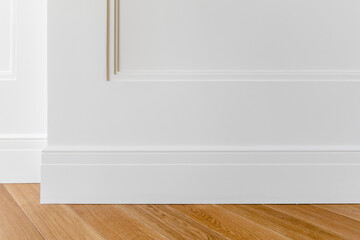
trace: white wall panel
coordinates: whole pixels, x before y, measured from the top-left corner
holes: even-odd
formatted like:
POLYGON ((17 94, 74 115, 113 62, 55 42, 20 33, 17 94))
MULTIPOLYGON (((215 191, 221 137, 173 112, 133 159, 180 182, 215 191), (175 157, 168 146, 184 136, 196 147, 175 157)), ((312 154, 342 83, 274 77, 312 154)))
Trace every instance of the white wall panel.
MULTIPOLYGON (((100 0, 85 4, 80 1, 54 1, 49 1, 49 99, 50 103, 49 122, 50 144, 64 146, 233 146, 287 146, 324 147, 340 146, 357 148, 360 144, 360 110, 358 106, 360 86, 359 75, 351 80, 340 77, 328 79, 319 73, 305 80, 267 79, 253 81, 251 78, 238 82, 222 80, 200 82, 196 81, 129 81, 106 81, 106 3, 100 0)), ((306 69, 319 69, 320 65, 311 62, 312 57, 334 62, 325 67, 330 70, 356 69, 359 64, 360 55, 358 41, 349 35, 355 24, 360 24, 360 18, 354 13, 357 2, 352 0, 340 1, 294 1, 290 4, 279 0, 270 5, 265 1, 225 1, 224 6, 216 1, 209 1, 209 6, 202 12, 199 8, 204 1, 174 1, 171 5, 159 0, 152 1, 156 8, 146 4, 142 1, 132 1, 122 0, 122 7, 124 31, 120 33, 125 40, 121 43, 125 58, 121 64, 128 64, 126 52, 150 41, 143 36, 140 45, 127 42, 126 38, 133 31, 125 28, 138 24, 140 33, 147 29, 142 23, 155 21, 154 26, 163 25, 168 23, 159 23, 158 14, 149 15, 152 11, 166 13, 169 7, 172 12, 182 5, 183 11, 190 11, 191 7, 195 7, 198 17, 193 16, 188 21, 201 20, 207 9, 215 10, 215 6, 235 16, 233 8, 243 11, 240 5, 249 9, 248 15, 260 16, 255 10, 271 12, 275 14, 267 13, 266 17, 279 24, 272 24, 273 28, 279 28, 282 24, 289 27, 295 24, 309 35, 313 35, 314 45, 320 37, 329 50, 334 43, 333 53, 345 54, 341 57, 320 54, 317 47, 309 43, 310 49, 314 54, 300 60, 309 65, 306 69), (316 23, 337 35, 326 40, 321 32, 316 34, 316 23), (320 10, 321 2, 326 13, 317 15, 314 9, 320 10), (278 15, 277 10, 291 19, 290 23, 278 15), (315 23, 311 24, 305 16, 305 12, 309 14, 309 18, 315 23), (345 49, 350 48, 354 50, 347 55, 345 49), (137 15, 141 7, 143 15, 137 15), (291 10, 293 14, 287 14, 285 10, 291 10), (330 9, 337 17, 329 14, 330 9), (292 16, 304 17, 301 20, 292 16), (131 17, 132 12, 137 18, 131 17)), ((288 30, 265 35, 262 31, 243 36, 252 41, 268 41, 272 38, 282 42, 288 30)), ((237 30, 239 24, 252 28, 258 23, 264 30, 269 22, 240 21, 243 15, 237 14, 238 19, 228 27, 237 30)), ((297 57, 304 53, 298 48, 303 44, 303 39, 293 38, 291 50, 297 52, 286 59, 290 61, 300 61, 297 57)), ((150 55, 154 58, 169 54, 160 45, 153 54, 146 52, 137 56, 136 61, 140 62, 150 55)), ((169 33, 165 28, 148 34, 157 41, 169 33)), ((267 54, 269 64, 277 63, 277 68, 281 69, 279 55, 267 54)), ((183 25, 182 31, 188 31, 186 21, 168 15, 169 20, 183 25)), ((244 63, 250 56, 262 61, 260 55, 249 53, 237 55, 244 63)), ((251 64, 253 69, 262 69, 260 62, 249 61, 245 64, 251 64)), ((241 41, 230 45, 235 49, 244 47, 241 41)), ((306 66, 299 63, 294 68, 287 66, 289 70, 302 69, 306 66)), ((204 40, 209 37, 209 31, 198 35, 204 40)), ((147 51, 154 51, 153 46, 146 46, 147 51)), ((215 58, 226 61, 218 55, 214 54, 215 58)), ((273 51, 274 47, 269 46, 265 49, 273 51)), ((174 33, 178 26, 168 31, 174 33)), ((291 48, 282 46, 284 51, 291 48)), ((199 60, 205 52, 201 52, 199 60)), ((181 44, 181 39, 175 42, 181 44)))
POLYGON ((4 0, 0 2, 0 47, 0 80, 11 80, 15 79, 16 63, 16 4, 16 0, 4 0))
MULTIPOLYGON (((147 152, 159 152, 169 164, 179 164, 177 151, 184 155, 184 175, 189 172, 189 180, 208 176, 205 170, 211 168, 219 182, 226 173, 211 165, 217 165, 229 168, 223 158, 235 152, 240 154, 231 155, 231 164, 237 165, 232 174, 245 172, 241 156, 248 154, 249 176, 258 176, 257 168, 262 171, 259 183, 285 181, 273 174, 270 170, 297 172, 296 166, 276 168, 277 161, 270 152, 275 151, 282 155, 291 152, 288 158, 282 157, 282 165, 295 159, 298 165, 306 164, 304 172, 312 170, 307 179, 309 188, 312 181, 316 182, 303 202, 320 201, 348 191, 344 198, 333 198, 334 201, 360 202, 359 196, 343 186, 359 181, 352 170, 360 163, 356 156, 350 164, 343 162, 348 153, 358 154, 360 147, 360 49, 359 45, 360 3, 354 0, 304 0, 286 1, 184 0, 121 0, 120 53, 120 73, 107 82, 107 7, 105 1, 49 0, 48 14, 49 128, 49 145, 43 164, 45 189, 43 193, 45 201, 56 202, 56 193, 65 193, 59 201, 78 202, 89 196, 90 185, 81 180, 75 188, 82 189, 75 201, 68 183, 61 185, 61 172, 65 168, 73 182, 78 178, 89 179, 99 164, 97 181, 111 186, 107 189, 117 189, 123 179, 117 174, 132 168, 130 174, 136 174, 136 167, 129 167, 132 158, 126 158, 128 152, 134 153, 136 159, 144 159, 142 171, 146 174, 139 176, 139 182, 151 182, 152 174, 145 169, 156 169, 158 159, 147 152), (318 181, 329 177, 325 172, 330 169, 336 171, 338 183, 334 193, 328 192, 316 197, 316 186, 326 186, 318 181), (191 160, 196 161, 203 153, 203 176, 191 170, 191 160), (348 171, 352 171, 352 180, 341 178, 348 171), (110 156, 115 169, 103 162, 110 156), (262 153, 263 162, 256 164, 257 153, 262 153), (81 160, 72 167, 75 158, 81 160), (334 165, 342 166, 339 172, 334 165)), ((277 202, 296 202, 296 198, 289 200, 287 192, 292 183, 302 185, 301 173, 291 182, 273 190, 280 194, 277 202)), ((86 202, 121 202, 121 192, 111 193, 105 189, 104 198, 95 196, 86 202)), ((262 192, 243 188, 253 202, 271 202, 275 199, 251 197, 262 192)), ((170 166, 167 180, 169 185, 181 182, 183 175, 172 178, 177 166, 170 166)), ((110 35, 110 54, 112 49, 114 35, 110 35)), ((134 194, 133 202, 142 202, 134 194)), ((131 181, 124 188, 131 191, 131 181)), ((236 202, 242 202, 239 196, 236 202)))
MULTIPOLYGON (((46 1, 42 0, 29 1, 23 0, 4 0, 10 3, 16 2, 16 27, 13 31, 17 33, 17 39, 14 43, 17 50, 16 64, 16 77, 15 81, 0 81, 0 135, 19 134, 17 135, 36 134, 46 134, 46 11, 46 1)), ((9 37, 6 32, 4 38, 9 37)), ((0 10, 6 12, 2 9, 0 10)))
POLYGON ((121 64, 122 70, 144 70, 152 71, 156 70, 189 71, 222 71, 263 70, 267 71, 278 70, 282 71, 325 70, 360 70, 360 34, 357 30, 360 22, 360 2, 356 0, 299 0, 291 1, 285 0, 259 1, 240 0, 186 0, 178 1, 156 0, 122 0, 120 17, 121 45, 121 64))
POLYGON ((0 182, 39 182, 39 171, 40 153, 45 144, 46 132, 46 0, 0 0, 0 7, 0 118, 0 163, 2 167, 0 174, 0 182), (28 147, 34 142, 40 141, 43 145, 35 147, 28 147), (10 71, 3 72, 4 68, 10 71))

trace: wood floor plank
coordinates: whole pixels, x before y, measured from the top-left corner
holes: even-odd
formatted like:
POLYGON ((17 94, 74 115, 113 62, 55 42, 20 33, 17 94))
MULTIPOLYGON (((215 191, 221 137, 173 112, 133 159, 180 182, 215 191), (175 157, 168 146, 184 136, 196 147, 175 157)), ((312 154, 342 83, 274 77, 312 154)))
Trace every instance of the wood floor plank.
POLYGON ((9 239, 14 240, 42 240, 44 239, 24 213, 11 196, 4 187, 5 186, 0 185, 0 239, 3 240, 9 239))
POLYGON ((221 207, 228 210, 267 228, 277 232, 290 238, 296 240, 311 240, 315 239, 320 240, 339 240, 343 239, 342 237, 319 227, 306 222, 270 208, 262 205, 221 205, 221 207))
POLYGON ((180 240, 185 239, 189 240, 214 239, 226 239, 225 237, 188 218, 181 214, 172 210, 168 207, 164 205, 117 205, 124 209, 143 222, 163 235, 169 239, 173 239, 180 240))
POLYGON ((39 205, 39 184, 0 184, 0 240, 44 240, 65 240, 69 239, 83 240, 95 240, 139 239, 143 240, 166 239, 186 239, 190 240, 211 239, 221 239, 274 240, 278 239, 311 240, 335 240, 346 239, 351 240, 360 239, 360 205, 39 205))
POLYGON ((166 239, 158 233, 141 222, 124 210, 113 205, 71 205, 71 208, 84 220, 91 225, 108 240, 122 240, 120 239, 129 240, 133 239, 150 240, 155 240, 166 239))
POLYGON ((5 187, 18 204, 39 230, 46 240, 105 240, 102 236, 79 217, 69 206, 61 205, 40 205, 40 197, 39 184, 6 184, 5 187))
POLYGON ((351 218, 346 217, 330 211, 310 205, 266 205, 278 211, 279 211, 315 225, 332 232, 340 235, 344 238, 353 240, 356 239, 360 239, 360 222, 357 221, 351 218))
POLYGON ((210 228, 231 239, 238 240, 272 239, 272 240, 279 239, 290 239, 269 229, 263 227, 236 214, 234 214, 220 207, 213 205, 173 205, 169 207, 176 210, 198 222, 210 228))
POLYGON ((314 205, 314 206, 326 209, 326 210, 330 211, 346 216, 354 219, 358 221, 360 221, 360 205, 343 205, 337 204, 339 205, 314 205))

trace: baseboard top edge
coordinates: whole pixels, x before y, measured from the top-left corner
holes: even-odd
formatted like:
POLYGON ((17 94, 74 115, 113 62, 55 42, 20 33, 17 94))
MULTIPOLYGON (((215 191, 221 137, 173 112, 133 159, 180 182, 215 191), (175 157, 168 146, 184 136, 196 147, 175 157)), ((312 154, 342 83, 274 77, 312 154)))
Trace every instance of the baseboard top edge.
POLYGON ((0 134, 0 141, 18 141, 35 140, 46 141, 47 139, 47 135, 45 134, 0 134))
POLYGON ((264 153, 275 152, 284 153, 307 152, 312 153, 321 152, 345 152, 360 153, 360 146, 60 146, 48 145, 43 151, 44 154, 58 153, 59 154, 63 153, 66 154, 70 153, 79 154, 83 154, 90 153, 94 154, 99 153, 99 154, 108 153, 178 153, 247 153, 264 153))

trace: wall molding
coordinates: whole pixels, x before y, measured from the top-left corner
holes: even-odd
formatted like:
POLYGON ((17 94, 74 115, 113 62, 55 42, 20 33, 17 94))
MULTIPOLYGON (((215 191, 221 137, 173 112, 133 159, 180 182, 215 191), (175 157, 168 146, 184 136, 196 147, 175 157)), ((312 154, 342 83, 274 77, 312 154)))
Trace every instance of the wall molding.
POLYGON ((41 203, 92 203, 97 204, 134 203, 138 204, 155 203, 161 204, 166 203, 180 204, 185 203, 313 203, 360 203, 360 194, 353 190, 360 187, 360 151, 341 152, 335 150, 331 152, 325 151, 278 151, 274 152, 268 151, 258 152, 242 151, 127 151, 94 150, 67 149, 53 146, 44 149, 41 171, 42 176, 41 203))
POLYGON ((0 183, 40 183, 40 175, 41 153, 46 144, 46 136, 43 135, 31 134, 29 135, 0 135, 0 183))
POLYGON ((9 21, 10 27, 10 33, 9 35, 10 39, 10 43, 11 45, 9 50, 10 52, 10 69, 4 71, 0 71, 0 81, 15 80, 16 78, 16 61, 17 45, 16 41, 17 41, 16 35, 17 29, 17 0, 10 0, 11 2, 10 17, 9 21))
POLYGON ((256 69, 250 70, 229 70, 225 69, 221 70, 137 70, 125 70, 120 68, 120 54, 121 50, 120 41, 120 7, 121 3, 120 0, 107 0, 107 34, 106 38, 107 64, 107 81, 125 82, 148 81, 168 81, 172 82, 180 81, 199 82, 197 81, 206 82, 219 81, 223 82, 229 81, 233 82, 260 81, 268 82, 307 81, 342 82, 346 81, 355 82, 360 82, 360 70, 336 70, 338 71, 326 70, 265 70, 256 69))
POLYGON ((107 81, 110 81, 111 76, 116 76, 120 71, 120 0, 107 0, 107 40, 106 44, 107 54, 107 81), (112 42, 110 38, 114 38, 112 42), (112 21, 112 26, 110 25, 112 21), (113 51, 110 50, 113 49, 113 51))
POLYGON ((248 71, 244 70, 234 71, 184 71, 134 71, 122 70, 112 77, 112 80, 120 82, 147 81, 168 81, 172 82, 176 81, 187 82, 185 81, 194 82, 251 82, 295 82, 299 81, 304 82, 314 82, 318 81, 325 82, 360 82, 360 71, 313 71, 309 70, 299 71, 260 71, 262 70, 254 71, 248 71))
POLYGON ((44 149, 43 153, 102 153, 106 152, 108 153, 113 152, 117 153, 130 152, 136 153, 151 152, 157 152, 161 153, 168 152, 180 152, 184 153, 191 152, 239 152, 239 153, 246 152, 360 152, 360 146, 356 145, 323 145, 315 146, 317 145, 308 146, 304 145, 272 146, 215 146, 185 146, 180 145, 176 146, 48 146, 44 149))

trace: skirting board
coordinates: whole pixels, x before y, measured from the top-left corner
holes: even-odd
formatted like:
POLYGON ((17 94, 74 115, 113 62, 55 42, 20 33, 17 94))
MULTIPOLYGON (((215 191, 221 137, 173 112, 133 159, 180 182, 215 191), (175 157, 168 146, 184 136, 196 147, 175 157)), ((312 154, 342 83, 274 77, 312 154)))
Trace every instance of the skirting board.
POLYGON ((46 204, 197 204, 257 204, 338 203, 360 203, 360 152, 145 152, 67 151, 45 151, 42 164, 41 203, 46 204))
POLYGON ((41 153, 46 144, 46 138, 38 136, 0 136, 0 183, 40 183, 40 175, 41 153))

